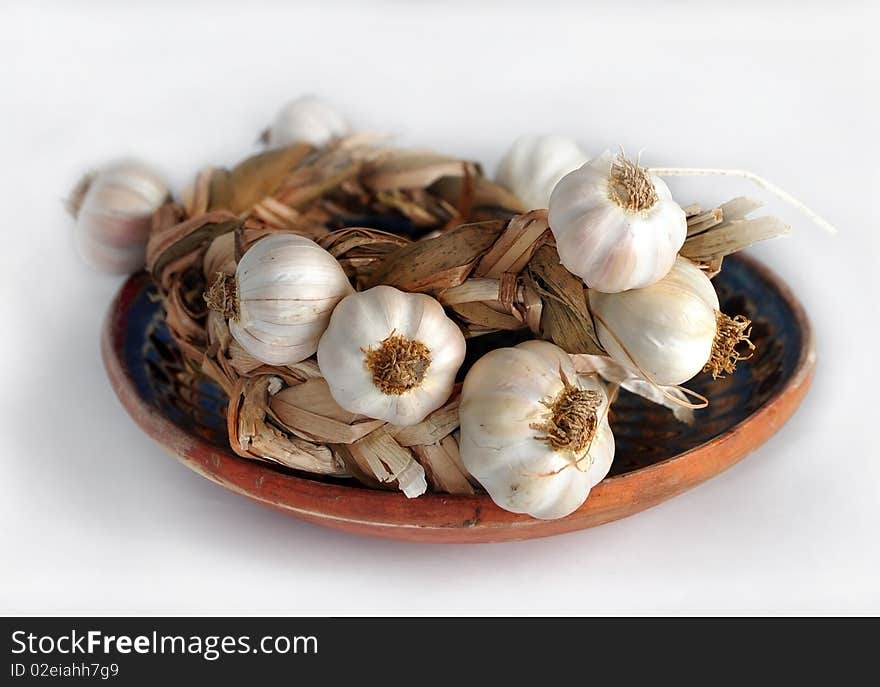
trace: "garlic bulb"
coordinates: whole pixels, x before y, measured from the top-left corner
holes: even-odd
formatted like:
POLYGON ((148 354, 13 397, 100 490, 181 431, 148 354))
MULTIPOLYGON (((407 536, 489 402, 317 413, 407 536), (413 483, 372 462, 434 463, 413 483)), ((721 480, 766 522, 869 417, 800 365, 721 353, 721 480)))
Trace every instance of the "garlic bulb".
POLYGON ((146 243, 151 226, 152 215, 168 198, 168 187, 157 173, 145 165, 135 160, 123 160, 111 164, 82 180, 73 192, 68 204, 76 219, 75 240, 79 253, 93 267, 110 273, 125 274, 143 268, 145 261, 146 243))
POLYGON ((648 376, 655 384, 672 386, 682 384, 704 369, 717 377, 733 370, 737 361, 744 358, 737 350, 741 343, 750 349, 755 348, 748 339, 750 321, 741 316, 731 318, 720 312, 718 299, 710 279, 693 263, 682 257, 678 257, 669 273, 663 279, 647 287, 614 294, 589 290, 589 301, 600 343, 612 358, 627 365, 634 365, 648 376))
POLYGON ((611 293, 649 286, 668 274, 685 239, 687 230, 685 213, 673 199, 667 186, 660 178, 620 155, 613 158, 607 153, 562 178, 553 191, 549 203, 549 225, 555 237, 561 262, 568 270, 580 277, 591 289, 611 293))
POLYGON ((466 347, 464 338, 456 324, 449 319, 439 302, 427 295, 403 292, 389 286, 382 285, 345 297, 336 308, 318 347, 318 364, 337 403, 346 410, 400 425, 411 425, 419 422, 447 401, 452 392, 456 374, 463 361, 466 347))
POLYGON ((553 135, 533 136, 523 136, 516 140, 500 162, 496 174, 496 182, 514 193, 529 207, 535 209, 548 207, 549 200, 553 189, 562 177, 586 163, 589 159, 574 140, 565 136, 553 135))
POLYGON ((303 360, 315 353, 319 339, 327 325, 332 310, 341 299, 353 291, 345 273, 333 256, 311 240, 294 234, 278 233, 259 240, 241 257, 233 277, 218 273, 216 280, 204 296, 209 307, 228 318, 230 332, 237 342, 252 356, 265 363, 276 365, 292 364, 303 360))
POLYGON ((607 418, 608 399, 602 383, 595 377, 578 377, 569 356, 555 345, 541 341, 528 341, 515 347, 492 350, 475 363, 465 378, 459 412, 461 425, 460 450, 463 464, 488 492, 495 503, 507 510, 543 519, 563 518, 584 503, 592 487, 607 475, 614 457, 614 439, 607 418))
POLYGON ((349 127, 345 119, 331 106, 318 98, 307 96, 289 102, 280 110, 275 119, 264 135, 266 143, 271 147, 276 148, 299 143, 306 143, 316 146, 324 146, 332 140, 349 134, 349 127))

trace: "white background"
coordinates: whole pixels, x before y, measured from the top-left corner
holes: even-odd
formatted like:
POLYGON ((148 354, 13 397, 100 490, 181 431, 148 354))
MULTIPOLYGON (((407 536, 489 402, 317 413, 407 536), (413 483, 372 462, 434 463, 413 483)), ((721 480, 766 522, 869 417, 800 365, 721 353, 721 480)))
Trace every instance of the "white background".
MULTIPOLYGON (((369 613, 781 613, 880 612, 880 461, 877 400, 878 67, 876 14, 865 3, 781 4, 570 3, 365 3, 155 2, 6 2, 0 10, 0 323, 0 611, 10 613, 364 614, 369 613), (491 168, 514 136, 528 131, 575 134, 592 153, 621 144, 653 165, 747 167, 776 181, 840 226, 840 236, 830 239, 796 213, 771 205, 795 225, 795 236, 755 249, 802 297, 817 329, 819 366, 813 390, 793 420, 761 450, 713 481, 646 513, 590 531, 528 543, 474 546, 415 545, 356 537, 301 523, 227 493, 170 459, 130 422, 106 380, 97 349, 102 316, 121 280, 92 273, 77 261, 61 199, 88 167, 121 154, 137 154, 159 165, 178 188, 206 163, 229 164, 256 150, 255 136, 285 100, 310 91, 332 99, 360 126, 485 162, 491 168)), ((680 201, 710 203, 754 190, 739 180, 700 180, 672 184, 680 201)))

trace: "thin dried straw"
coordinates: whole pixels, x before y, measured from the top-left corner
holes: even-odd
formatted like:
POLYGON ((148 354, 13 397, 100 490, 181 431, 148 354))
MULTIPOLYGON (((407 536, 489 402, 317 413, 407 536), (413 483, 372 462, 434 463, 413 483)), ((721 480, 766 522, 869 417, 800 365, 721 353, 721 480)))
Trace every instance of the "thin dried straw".
POLYGON ((839 232, 835 226, 785 190, 752 172, 747 170, 734 169, 653 167, 648 169, 648 171, 659 176, 732 176, 746 179, 769 192, 800 211, 828 233, 835 236, 839 232))

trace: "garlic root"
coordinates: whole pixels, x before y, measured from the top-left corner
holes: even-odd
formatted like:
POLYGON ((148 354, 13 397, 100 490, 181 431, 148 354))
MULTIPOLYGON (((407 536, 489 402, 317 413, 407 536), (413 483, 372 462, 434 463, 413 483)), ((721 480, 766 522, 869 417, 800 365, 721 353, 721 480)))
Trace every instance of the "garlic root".
POLYGON ((602 398, 598 391, 590 389, 583 389, 572 384, 565 376, 564 372, 560 371, 563 388, 552 402, 543 402, 550 411, 550 416, 538 423, 533 423, 530 427, 544 433, 535 439, 546 441, 552 448, 579 454, 588 448, 595 434, 598 422, 596 411, 602 403, 602 398))
POLYGON ((400 335, 392 334, 382 341, 377 348, 361 349, 365 356, 364 361, 371 373, 373 384, 385 394, 400 395, 421 385, 431 362, 430 349, 420 341, 408 339, 400 335))
POLYGON ((702 371, 711 373, 714 380, 734 372, 737 362, 751 358, 756 347, 750 340, 751 326, 751 320, 742 315, 738 315, 733 318, 719 311, 717 315, 717 330, 713 343, 710 357, 702 371), (741 345, 745 345, 750 353, 744 354, 737 350, 741 345))

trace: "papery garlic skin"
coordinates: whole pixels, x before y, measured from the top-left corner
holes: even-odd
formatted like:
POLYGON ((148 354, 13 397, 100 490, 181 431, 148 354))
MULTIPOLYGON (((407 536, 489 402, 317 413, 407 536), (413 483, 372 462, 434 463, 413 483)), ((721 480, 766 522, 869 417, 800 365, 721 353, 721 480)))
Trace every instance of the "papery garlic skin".
POLYGON ((647 287, 614 294, 589 290, 589 302, 599 340, 610 357, 626 365, 634 365, 648 374, 656 384, 673 386, 682 384, 700 372, 709 360, 716 334, 719 300, 710 279, 693 263, 682 257, 678 257, 669 273, 659 281, 647 287))
POLYGON ((351 131, 345 118, 332 106, 320 99, 312 96, 304 96, 287 103, 279 112, 265 135, 267 144, 274 149, 298 143, 305 143, 320 147, 325 145, 334 139, 343 137, 351 131))
POLYGON ((110 164, 84 179, 73 192, 69 205, 76 219, 74 235, 78 251, 84 260, 93 267, 102 271, 117 274, 126 274, 144 268, 147 241, 154 212, 165 202, 169 194, 168 186, 159 174, 145 164, 135 160, 122 160, 110 164))
POLYGON ((590 289, 611 293, 650 286, 669 272, 686 237, 687 227, 685 212, 673 199, 667 185, 658 177, 619 156, 614 158, 607 153, 562 178, 554 189, 550 198, 548 220, 555 238, 561 263, 570 271, 580 277, 590 289))
POLYGON ((203 273, 209 280, 215 278, 218 273, 229 275, 234 275, 237 268, 235 260, 235 232, 228 232, 217 237, 210 243, 203 257, 202 263, 203 267, 203 273))
POLYGON ((247 352, 262 362, 274 365, 292 364, 304 360, 315 353, 320 338, 328 324, 332 310, 342 298, 353 292, 345 272, 333 256, 311 240, 294 234, 278 233, 261 239, 243 255, 237 266, 234 281, 235 312, 229 321, 230 333, 247 352))
POLYGON ((549 342, 528 341, 515 347, 492 350, 475 363, 465 378, 459 412, 461 425, 460 450, 463 464, 487 491, 495 503, 508 511, 527 514, 539 519, 554 519, 569 515, 584 503, 591 489, 607 475, 614 457, 614 439, 607 417, 608 398, 601 382, 595 377, 578 377, 569 356, 561 349, 549 342), (595 433, 586 447, 562 448, 551 445, 538 427, 555 415, 550 406, 570 387, 597 394, 595 433))
POLYGON ((528 135, 518 138, 500 161, 496 174, 496 182, 511 191, 525 203, 530 209, 547 208, 552 191, 562 177, 585 164, 589 159, 574 139, 558 135, 528 135))
POLYGON ((381 285, 345 298, 337 306, 320 341, 317 354, 319 367, 327 382, 332 396, 341 407, 351 412, 386 421, 395 425, 411 425, 419 422, 446 402, 452 393, 456 374, 464 359, 466 347, 465 340, 459 328, 446 314, 439 302, 427 295, 404 292, 389 286, 381 285), (415 375, 402 384, 380 374, 373 358, 385 351, 393 352, 393 346, 399 346, 401 364, 411 365, 415 375), (407 341, 410 349, 404 350, 407 341))

